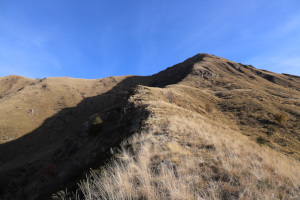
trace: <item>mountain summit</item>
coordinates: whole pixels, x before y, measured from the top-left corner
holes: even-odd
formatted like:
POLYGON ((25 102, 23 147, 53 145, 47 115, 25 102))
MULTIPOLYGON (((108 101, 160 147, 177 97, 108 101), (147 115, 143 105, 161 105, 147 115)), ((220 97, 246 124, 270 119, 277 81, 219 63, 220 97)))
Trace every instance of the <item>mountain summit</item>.
POLYGON ((14 75, 0 78, 0 128, 0 199, 50 199, 60 195, 73 196, 64 192, 66 187, 71 191, 78 189, 81 196, 87 199, 218 199, 286 199, 299 197, 300 179, 300 77, 287 74, 278 74, 208 54, 201 53, 151 76, 123 76, 89 80, 64 77, 56 78, 32 79, 14 75), (77 183, 84 179, 79 190, 77 183), (110 153, 112 148, 121 150, 110 153), (100 180, 102 184, 97 185, 95 180, 100 180), (99 123, 99 128, 92 127, 99 123))

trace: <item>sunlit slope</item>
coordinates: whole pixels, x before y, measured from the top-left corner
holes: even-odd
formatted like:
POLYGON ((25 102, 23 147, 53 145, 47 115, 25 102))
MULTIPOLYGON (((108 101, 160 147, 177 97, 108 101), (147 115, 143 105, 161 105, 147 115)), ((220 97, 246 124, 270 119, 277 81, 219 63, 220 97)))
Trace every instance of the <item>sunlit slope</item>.
MULTIPOLYGON (((184 176, 201 176, 199 171, 203 171, 205 177, 199 177, 199 183, 192 182, 193 187, 175 190, 171 183, 160 183, 158 179, 150 188, 166 184, 174 189, 174 199, 190 192, 192 188, 199 186, 199 190, 195 190, 189 198, 215 198, 211 195, 218 194, 217 198, 234 199, 246 196, 256 198, 266 198, 295 197, 298 191, 298 176, 300 153, 300 77, 291 75, 275 73, 257 69, 250 65, 246 65, 208 54, 198 54, 153 76, 124 76, 90 80, 63 77, 59 78, 31 79, 17 76, 1 77, 0 82, 0 198, 27 199, 45 198, 68 185, 69 191, 74 190, 79 179, 84 177, 91 167, 100 166, 109 158, 110 149, 118 146, 134 134, 137 141, 146 141, 135 145, 127 146, 135 158, 140 152, 149 151, 150 155, 145 155, 145 169, 155 167, 161 162, 168 163, 165 176, 173 176, 175 182, 185 183, 190 181, 184 176), (94 135, 87 134, 86 128, 93 116, 100 116, 103 122, 103 128, 94 135), (189 168, 189 161, 197 166, 192 174, 183 170, 189 168), (183 179, 176 180, 176 174, 181 170, 183 179), (177 191, 185 191, 181 195, 177 191)), ((148 190, 148 198, 167 198, 171 193, 161 194, 166 196, 155 196, 155 190, 148 190)))
POLYGON ((121 144, 121 151, 114 151, 115 160, 104 169, 96 170, 86 182, 81 183, 80 187, 85 199, 137 199, 141 198, 150 199, 298 199, 300 190, 300 177, 299 173, 300 165, 296 160, 286 156, 265 145, 260 145, 250 137, 245 136, 229 118, 213 108, 207 106, 210 96, 207 92, 186 86, 173 85, 163 89, 148 87, 140 87, 129 100, 139 105, 147 105, 146 109, 149 113, 149 117, 143 123, 143 129, 121 144))
POLYGON ((62 110, 69 107, 74 107, 85 98, 102 94, 108 91, 125 77, 114 77, 102 79, 96 79, 92 80, 68 78, 69 77, 37 79, 36 80, 15 76, 9 76, 0 78, 1 85, 0 86, 1 97, 0 102, 1 117, 0 124, 1 129, 0 142, 3 143, 16 139, 32 131, 37 128, 48 118, 62 110))

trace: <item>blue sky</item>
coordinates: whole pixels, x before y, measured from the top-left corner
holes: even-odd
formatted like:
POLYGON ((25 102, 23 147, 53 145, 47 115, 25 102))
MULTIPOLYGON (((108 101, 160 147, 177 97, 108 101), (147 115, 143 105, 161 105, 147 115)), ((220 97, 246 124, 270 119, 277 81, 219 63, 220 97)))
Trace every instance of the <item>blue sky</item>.
POLYGON ((246 64, 250 64, 261 69, 265 69, 279 73, 287 73, 300 75, 300 0, 212 0, 208 1, 196 0, 87 0, 0 0, 0 76, 15 74, 32 78, 38 78, 64 76, 79 78, 101 78, 109 76, 128 75, 151 75, 180 62, 198 53, 208 53, 246 64))

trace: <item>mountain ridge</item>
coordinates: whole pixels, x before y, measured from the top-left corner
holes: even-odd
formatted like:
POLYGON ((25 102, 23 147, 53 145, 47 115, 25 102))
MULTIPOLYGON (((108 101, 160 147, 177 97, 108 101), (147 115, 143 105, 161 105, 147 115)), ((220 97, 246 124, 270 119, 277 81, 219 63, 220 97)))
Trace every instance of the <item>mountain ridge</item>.
MULTIPOLYGON (((0 152, 7 152, 0 155, 1 166, 0 170, 1 186, 0 196, 7 197, 13 193, 15 199, 21 199, 25 196, 29 199, 35 199, 53 193, 78 177, 90 166, 99 163, 111 148, 117 146, 126 138, 150 125, 148 119, 152 114, 146 108, 153 103, 142 104, 138 101, 146 101, 142 96, 152 92, 157 94, 148 98, 155 102, 166 102, 174 107, 202 115, 220 124, 230 124, 231 128, 254 141, 259 137, 265 138, 266 144, 270 148, 295 159, 300 159, 300 126, 299 121, 300 77, 291 75, 278 74, 257 69, 250 65, 246 65, 208 54, 198 54, 188 59, 151 76, 131 76, 109 77, 101 79, 52 78, 38 79, 29 79, 17 76, 0 77, 0 108, 2 112, 0 152), (90 116, 97 114, 103 119, 104 130, 95 137, 86 135, 84 131, 84 123, 88 121, 90 116), (276 113, 283 113, 288 117, 288 121, 281 125, 273 118, 276 113), (19 191, 15 191, 15 187, 21 187, 19 191), (47 174, 47 169, 53 169, 47 174)), ((154 125, 162 122, 155 122, 154 125)))

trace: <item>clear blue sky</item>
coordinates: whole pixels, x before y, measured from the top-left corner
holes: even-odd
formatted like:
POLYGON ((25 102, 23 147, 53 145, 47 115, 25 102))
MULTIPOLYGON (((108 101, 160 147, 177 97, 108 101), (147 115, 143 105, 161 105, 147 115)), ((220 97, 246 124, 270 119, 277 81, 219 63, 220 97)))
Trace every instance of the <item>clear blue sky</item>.
POLYGON ((227 58, 234 61, 252 65, 258 68, 270 70, 279 73, 287 73, 300 75, 300 0, 170 0, 27 0, 0 0, 0 76, 15 74, 32 78, 38 78, 64 76, 80 78, 100 78, 108 76, 129 75, 151 75, 180 62, 198 53, 208 53, 227 58))

